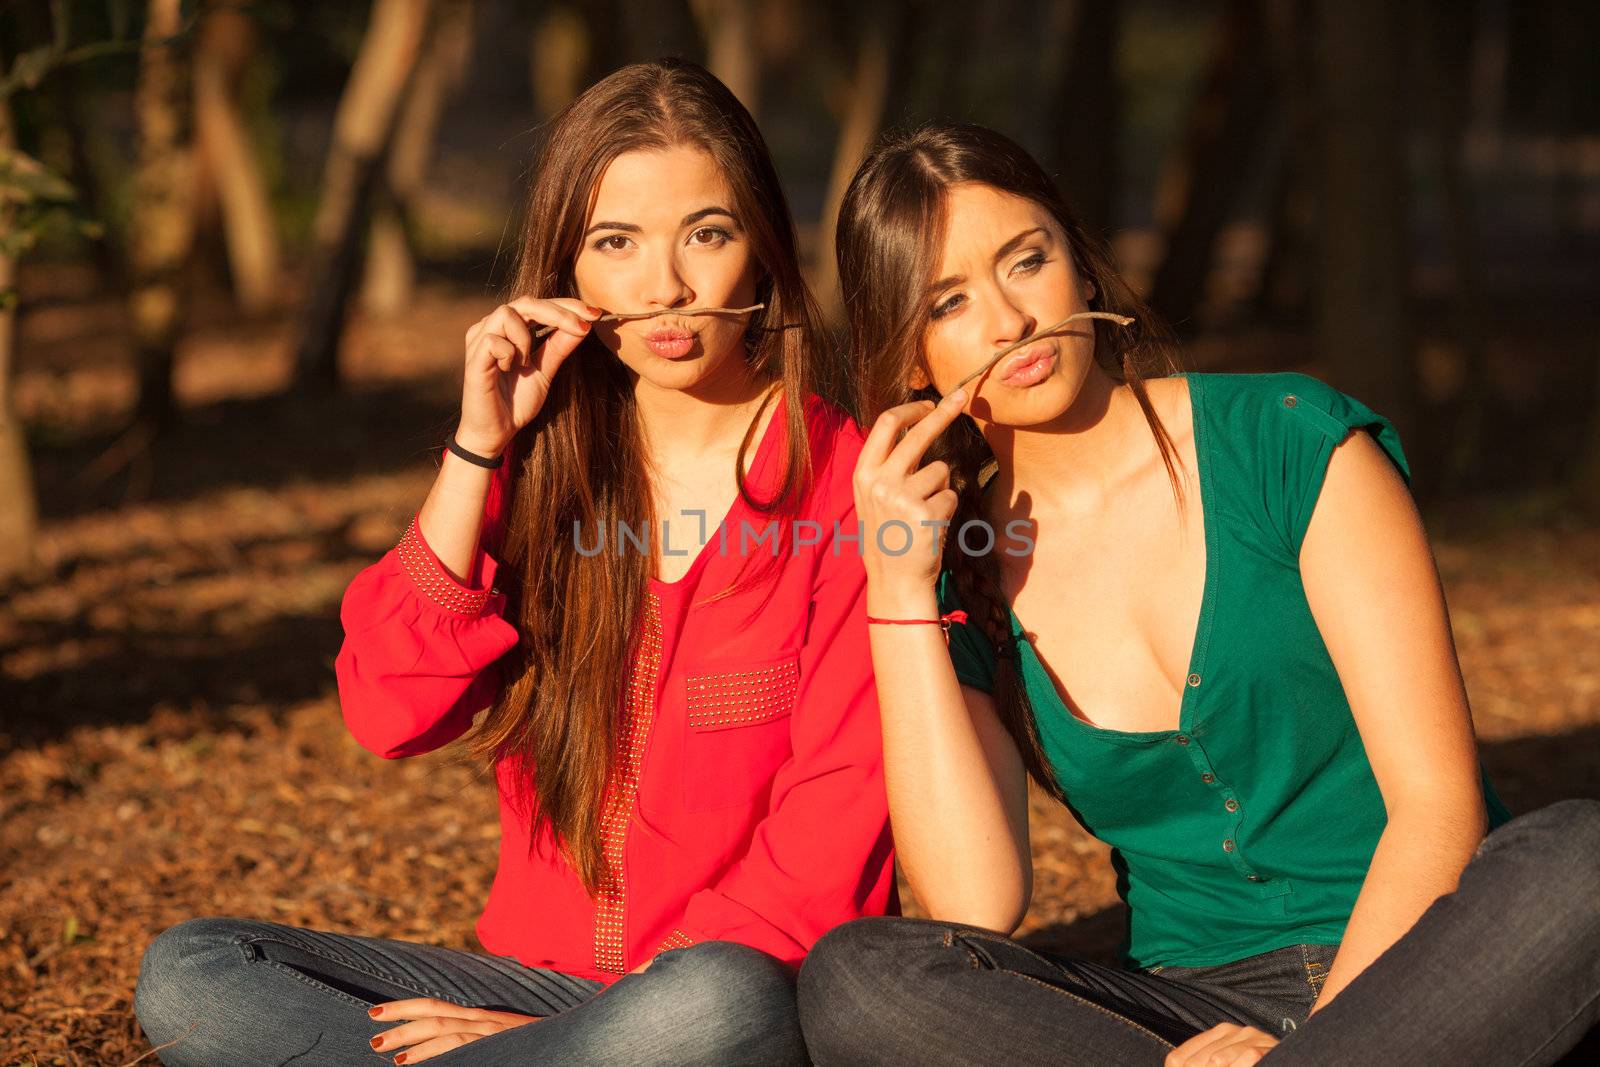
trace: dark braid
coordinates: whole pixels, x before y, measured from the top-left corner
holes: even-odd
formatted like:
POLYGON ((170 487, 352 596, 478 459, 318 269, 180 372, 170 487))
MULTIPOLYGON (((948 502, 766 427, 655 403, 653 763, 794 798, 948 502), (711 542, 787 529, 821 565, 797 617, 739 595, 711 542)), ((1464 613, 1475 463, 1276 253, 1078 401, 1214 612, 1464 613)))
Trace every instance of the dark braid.
POLYGON ((969 522, 985 522, 981 501, 985 471, 994 465, 994 456, 972 418, 960 417, 929 449, 929 459, 942 459, 951 467, 951 485, 959 497, 945 543, 942 563, 954 579, 957 597, 969 612, 970 621, 986 638, 995 658, 995 686, 992 694, 997 716, 1017 746, 1029 775, 1057 800, 1065 799, 1044 751, 1031 705, 1022 682, 1016 642, 1010 622, 1009 607, 1002 590, 998 553, 994 550, 970 557, 960 547, 959 531, 969 522))
MULTIPOLYGON (((966 124, 940 123, 884 136, 856 173, 842 203, 835 236, 840 282, 849 316, 849 347, 858 416, 869 426, 885 410, 912 399, 939 399, 932 388, 911 391, 910 382, 928 376, 922 352, 931 310, 925 289, 936 273, 945 230, 945 193, 955 184, 975 181, 1043 205, 1060 225, 1078 273, 1091 287, 1087 307, 1133 317, 1127 328, 1096 321, 1094 359, 1114 381, 1130 386, 1155 439, 1180 508, 1184 505, 1172 441, 1150 401, 1144 380, 1178 370, 1168 335, 1147 306, 1119 275, 1104 242, 1085 228, 1062 199, 1051 178, 1021 146, 996 131, 966 124)), ((963 524, 984 518, 981 498, 983 477, 996 460, 974 419, 961 415, 929 449, 924 461, 946 461, 958 500, 941 559, 976 630, 985 636, 996 657, 994 701, 998 718, 1013 740, 1032 778, 1059 800, 1065 800, 1042 746, 1034 713, 1023 684, 996 549, 970 556, 959 547, 963 524)))
MULTIPOLYGON (((1019 649, 1001 579, 998 541, 991 551, 969 556, 960 546, 959 532, 967 522, 987 521, 982 506, 983 488, 997 461, 973 418, 962 415, 930 448, 926 460, 943 459, 951 468, 951 486, 959 497, 943 552, 942 564, 954 580, 956 594, 986 638, 995 658, 995 685, 992 697, 998 719, 1016 744, 1029 775, 1049 794, 1065 804, 1065 797, 1042 745, 1034 709, 1020 674, 1019 649)), ((1097 326, 1096 359, 1120 382, 1128 384, 1136 396, 1160 448, 1181 507, 1183 500, 1173 467, 1170 439, 1149 401, 1140 355, 1154 355, 1152 368, 1168 374, 1174 369, 1169 350, 1164 344, 1149 347, 1104 335, 1097 326)), ((918 391, 907 399, 938 399, 932 388, 918 391)))

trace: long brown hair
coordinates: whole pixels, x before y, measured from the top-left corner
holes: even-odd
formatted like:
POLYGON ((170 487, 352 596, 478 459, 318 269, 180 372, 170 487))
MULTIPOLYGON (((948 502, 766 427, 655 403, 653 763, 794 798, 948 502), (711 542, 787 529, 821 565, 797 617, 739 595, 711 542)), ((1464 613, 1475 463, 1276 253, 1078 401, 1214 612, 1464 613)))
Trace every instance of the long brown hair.
MULTIPOLYGON (((500 581, 520 642, 506 660, 501 693, 472 736, 473 755, 509 761, 517 804, 532 821, 534 848, 548 830, 592 893, 607 875, 600 834, 601 807, 617 760, 618 717, 651 568, 651 553, 610 550, 586 555, 577 551, 574 530, 656 529, 647 459, 629 374, 620 360, 592 335, 566 362, 542 410, 516 440, 500 581)), ((667 59, 624 66, 586 90, 554 119, 533 168, 511 295, 576 295, 574 269, 594 192, 607 166, 620 154, 688 145, 707 152, 721 168, 762 273, 755 296, 766 308, 750 317, 745 355, 758 378, 781 384, 788 432, 782 479, 771 498, 756 501, 746 488, 745 460, 766 409, 765 402, 744 434, 734 470, 740 495, 761 511, 792 513, 811 482, 811 459, 803 399, 813 390, 811 356, 819 352, 816 309, 800 275, 792 220, 772 161, 752 117, 724 85, 703 68, 683 60, 667 59)))
MULTIPOLYGON (((939 399, 932 386, 914 391, 910 384, 931 319, 925 287, 935 277, 946 228, 946 190, 955 183, 976 182, 1031 200, 1047 210, 1061 226, 1077 272, 1094 286, 1089 308, 1132 316, 1136 323, 1126 328, 1095 320, 1095 360, 1115 380, 1129 385, 1154 435, 1175 492, 1178 488, 1174 446, 1151 403, 1143 379, 1178 370, 1170 340, 1151 312, 1119 275, 1105 246, 1078 221, 1045 171, 1022 147, 1000 133, 974 124, 933 124, 887 135, 874 146, 854 177, 842 203, 836 237, 839 276, 849 319, 849 351, 856 402, 864 425, 887 409, 914 399, 939 399)), ((997 666, 994 698, 999 718, 1018 747, 1031 776, 1057 799, 1065 800, 1042 749, 1034 716, 1019 676, 1007 602, 1002 594, 998 559, 992 551, 971 556, 959 548, 959 537, 948 537, 942 563, 953 575, 957 594, 996 650, 997 666)), ((996 461, 975 420, 963 414, 929 449, 928 458, 948 462, 958 502, 950 530, 982 518, 981 490, 996 461)))

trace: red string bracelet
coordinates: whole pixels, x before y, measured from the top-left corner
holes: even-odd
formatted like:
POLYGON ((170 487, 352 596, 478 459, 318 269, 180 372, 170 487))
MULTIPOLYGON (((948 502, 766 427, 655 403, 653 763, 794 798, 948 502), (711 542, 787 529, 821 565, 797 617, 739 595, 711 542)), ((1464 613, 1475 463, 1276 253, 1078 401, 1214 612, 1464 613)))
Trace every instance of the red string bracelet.
POLYGON ((937 619, 891 619, 868 616, 866 621, 870 624, 935 624, 940 625, 947 644, 949 640, 949 628, 952 623, 966 624, 968 617, 965 611, 957 609, 942 615, 937 619))

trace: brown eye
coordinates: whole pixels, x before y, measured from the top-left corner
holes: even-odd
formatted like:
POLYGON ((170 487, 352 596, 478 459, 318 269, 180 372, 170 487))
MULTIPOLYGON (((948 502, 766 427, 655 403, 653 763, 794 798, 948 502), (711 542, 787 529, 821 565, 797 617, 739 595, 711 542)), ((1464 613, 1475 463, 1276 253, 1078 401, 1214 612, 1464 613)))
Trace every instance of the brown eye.
POLYGON ((707 226, 697 229, 691 236, 692 243, 708 246, 716 246, 728 240, 731 236, 727 231, 718 227, 707 226))

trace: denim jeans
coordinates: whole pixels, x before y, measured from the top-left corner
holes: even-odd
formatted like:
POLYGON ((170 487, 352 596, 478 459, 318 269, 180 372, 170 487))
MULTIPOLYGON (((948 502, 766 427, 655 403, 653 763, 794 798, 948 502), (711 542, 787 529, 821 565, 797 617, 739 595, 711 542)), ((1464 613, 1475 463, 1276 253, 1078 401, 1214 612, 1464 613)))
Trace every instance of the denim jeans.
POLYGON ((1515 818, 1487 836, 1453 892, 1434 902, 1412 928, 1312 1018, 1307 1018, 1337 946, 1295 945, 1215 967, 1169 967, 1132 971, 1037 953, 1006 937, 973 927, 921 920, 869 917, 836 928, 817 943, 801 971, 797 995, 808 1052, 819 1066, 849 1063, 1159 1065, 1174 1046, 1221 1022, 1253 1026, 1281 1039, 1264 1061, 1281 1067, 1359 1063, 1394 1065, 1538 1065, 1556 1063, 1600 1018, 1600 801, 1567 801, 1515 818))
POLYGON ((397 1024, 370 1019, 366 1010, 377 1002, 427 996, 469 1006, 540 1016, 540 1020, 473 1041, 427 1062, 448 1065, 613 1064, 805 1064, 794 1003, 790 968, 753 948, 725 942, 709 942, 660 954, 642 974, 624 976, 611 986, 549 970, 525 967, 511 959, 406 942, 335 934, 246 919, 202 918, 178 924, 157 937, 144 954, 135 999, 135 1013, 152 1045, 173 1044, 157 1053, 168 1067, 257 1067, 377 1064, 390 1056, 372 1051, 369 1040, 397 1024))

